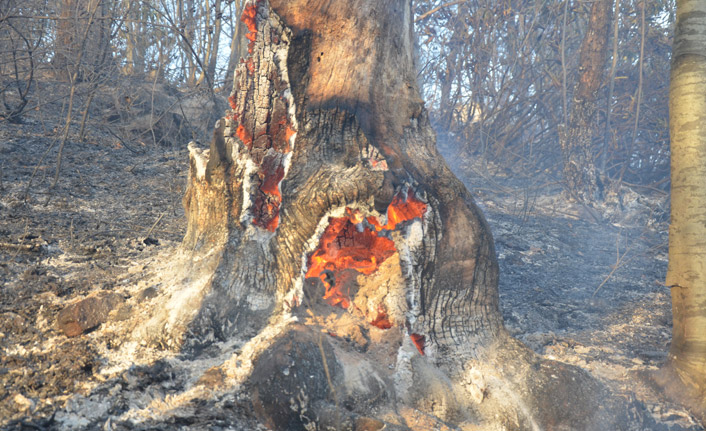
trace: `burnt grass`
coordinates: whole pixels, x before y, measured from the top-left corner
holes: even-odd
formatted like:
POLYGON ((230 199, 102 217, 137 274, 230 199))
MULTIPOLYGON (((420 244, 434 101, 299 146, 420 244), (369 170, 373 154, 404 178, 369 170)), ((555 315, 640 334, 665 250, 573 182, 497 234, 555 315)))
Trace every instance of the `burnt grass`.
MULTIPOLYGON (((55 414, 65 408, 76 394, 85 395, 102 382, 98 371, 105 363, 90 333, 68 339, 56 326, 58 312, 67 304, 96 291, 111 291, 138 281, 146 269, 138 266, 147 258, 178 246, 186 228, 182 204, 188 166, 187 143, 159 143, 119 139, 102 129, 98 121, 88 124, 86 140, 78 141, 78 126, 72 126, 62 156, 62 164, 56 187, 52 187, 62 125, 58 117, 35 111, 27 113, 22 124, 0 123, 0 429, 59 429, 55 414)), ((591 211, 563 200, 560 187, 537 180, 526 182, 491 173, 492 167, 478 161, 453 167, 479 201, 492 229, 500 266, 500 301, 507 329, 540 355, 584 368, 618 395, 635 401, 654 430, 704 429, 683 409, 663 401, 642 376, 664 363, 671 336, 670 291, 663 285, 667 263, 667 225, 663 206, 666 196, 641 194, 639 189, 624 194, 619 210, 608 206, 597 209, 603 220, 596 221, 591 211)), ((132 428, 252 429, 254 425, 245 405, 235 400, 219 400, 217 410, 209 399, 191 407, 197 413, 139 425, 132 428)), ((151 368, 131 370, 123 386, 137 391, 170 381, 169 367, 158 363, 151 368)), ((85 425, 89 429, 131 429, 129 424, 104 425, 128 408, 115 401, 99 420, 85 425)), ((203 128, 200 138, 207 142, 208 128, 203 128)), ((99 340, 110 348, 111 339, 99 340)))

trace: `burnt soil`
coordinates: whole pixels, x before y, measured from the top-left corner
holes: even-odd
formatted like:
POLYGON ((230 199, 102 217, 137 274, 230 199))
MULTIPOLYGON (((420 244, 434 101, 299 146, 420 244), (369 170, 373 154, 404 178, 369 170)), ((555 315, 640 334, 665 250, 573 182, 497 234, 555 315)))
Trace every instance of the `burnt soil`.
MULTIPOLYGON (((57 313, 68 303, 99 290, 110 291, 140 280, 145 260, 178 247, 186 226, 181 202, 186 183, 188 151, 185 144, 169 145, 121 140, 90 123, 85 141, 78 141, 78 129, 72 128, 63 151, 61 172, 56 187, 51 187, 58 154, 60 122, 38 112, 29 112, 23 124, 0 123, 0 429, 57 429, 56 412, 69 408, 76 394, 85 394, 101 383, 97 370, 105 363, 96 345, 111 346, 111 339, 98 340, 90 333, 69 339, 56 328, 57 313)), ((581 367, 608 385, 616 395, 637 401, 659 430, 703 429, 685 410, 661 400, 641 376, 665 362, 671 334, 670 291, 663 285, 667 264, 666 194, 625 189, 609 204, 596 210, 569 203, 561 195, 561 188, 550 179, 532 178, 523 181, 500 174, 492 167, 477 161, 454 167, 471 190, 486 215, 494 235, 501 271, 500 287, 501 305, 508 330, 540 355, 581 367)), ((255 425, 243 404, 235 400, 221 400, 218 409, 193 407, 194 413, 156 423, 135 425, 133 429, 252 429, 255 425)), ((169 390, 169 368, 158 363, 147 369, 131 369, 122 386, 138 391, 158 383, 169 390)), ((111 424, 111 417, 121 414, 120 402, 83 425, 89 429, 129 429, 130 424, 111 424)), ((208 131, 201 130, 201 140, 208 141, 208 131)))

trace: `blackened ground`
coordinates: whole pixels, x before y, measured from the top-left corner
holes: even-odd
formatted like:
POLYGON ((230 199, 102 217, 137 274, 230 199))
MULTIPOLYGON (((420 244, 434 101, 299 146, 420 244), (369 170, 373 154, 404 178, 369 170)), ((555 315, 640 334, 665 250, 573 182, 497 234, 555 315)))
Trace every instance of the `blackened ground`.
MULTIPOLYGON (((186 383, 173 374, 168 361, 131 369, 108 385, 96 371, 106 364, 97 347, 119 342, 96 332, 68 339, 56 328, 56 315, 69 302, 97 291, 112 291, 139 281, 150 268, 142 267, 149 257, 177 247, 186 229, 181 203, 188 169, 186 144, 167 147, 135 140, 122 142, 96 125, 89 126, 88 140, 79 142, 74 128, 63 151, 63 162, 57 187, 51 188, 57 156, 59 117, 32 111, 21 126, 0 122, 0 419, 0 429, 58 429, 55 413, 72 410, 72 401, 81 396, 84 404, 110 396, 111 387, 142 394, 159 388, 161 395, 179 392, 186 383)), ((501 304, 508 329, 541 355, 582 367, 607 384, 616 394, 635 399, 654 420, 656 430, 703 429, 682 409, 662 401, 641 378, 643 372, 655 369, 665 360, 671 334, 670 297, 663 283, 667 261, 667 226, 664 220, 666 196, 642 194, 625 189, 597 211, 568 203, 560 197, 560 187, 539 177, 520 182, 494 173, 494 169, 477 161, 454 167, 477 198, 491 225, 501 268, 501 304)), ((152 421, 118 423, 114 420, 128 408, 116 395, 108 404, 96 401, 96 412, 84 423, 75 424, 88 429, 255 429, 246 394, 235 394, 231 397, 190 401, 181 413, 152 421)), ((208 129, 203 129, 200 138, 208 141, 208 129)), ((115 310, 115 318, 130 310, 115 310)))

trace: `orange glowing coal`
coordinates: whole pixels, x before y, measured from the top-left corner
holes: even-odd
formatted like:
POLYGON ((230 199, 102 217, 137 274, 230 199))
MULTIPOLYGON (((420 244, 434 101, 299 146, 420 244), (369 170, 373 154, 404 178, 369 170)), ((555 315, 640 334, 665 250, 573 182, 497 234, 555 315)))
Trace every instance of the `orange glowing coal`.
POLYGON ((320 277, 326 289, 324 298, 330 305, 339 305, 343 308, 348 308, 350 304, 350 295, 348 291, 342 291, 347 277, 343 274, 346 269, 352 269, 360 273, 368 275, 377 270, 380 264, 396 252, 393 240, 378 236, 377 232, 354 222, 357 218, 349 216, 339 217, 329 217, 329 223, 320 240, 319 247, 310 255, 306 277, 320 277))
POLYGON ((392 230, 396 228, 398 224, 417 218, 421 218, 426 211, 427 205, 414 197, 414 192, 410 190, 406 198, 402 193, 398 193, 393 199, 387 209, 387 224, 381 225, 375 217, 368 217, 368 222, 375 227, 376 231, 385 230, 392 230))
POLYGON ((383 306, 379 306, 378 311, 376 318, 371 321, 370 324, 381 329, 390 329, 393 325, 388 316, 383 306))
POLYGON ((248 32, 245 36, 249 41, 248 48, 248 52, 252 53, 254 45, 257 35, 257 24, 256 22, 257 6, 254 2, 245 8, 241 17, 241 21, 247 26, 248 32))
MULTIPOLYGON (((309 256, 306 278, 319 277, 325 286, 324 298, 329 304, 347 309, 351 305, 350 285, 351 271, 367 275, 376 271, 382 263, 396 252, 395 243, 390 239, 379 235, 379 231, 395 229, 400 223, 422 217, 426 211, 426 204, 416 199, 411 190, 406 197, 401 193, 395 196, 387 209, 387 222, 384 226, 374 217, 365 217, 358 211, 347 208, 345 217, 330 217, 328 225, 320 239, 318 248, 309 256)), ((385 312, 373 320, 373 325, 391 326, 385 312)))
POLYGON ((236 130, 236 134, 240 141, 249 149, 253 148, 252 147, 252 139, 250 135, 243 124, 239 124, 236 130))
POLYGON ((420 334, 412 333, 410 337, 416 347, 422 356, 426 354, 424 352, 425 344, 425 336, 420 334))

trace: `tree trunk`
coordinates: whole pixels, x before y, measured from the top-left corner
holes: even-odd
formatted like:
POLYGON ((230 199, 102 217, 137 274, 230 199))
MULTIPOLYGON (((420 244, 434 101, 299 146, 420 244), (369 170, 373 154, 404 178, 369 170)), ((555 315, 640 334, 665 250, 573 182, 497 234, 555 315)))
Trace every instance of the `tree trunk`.
POLYGON ((208 53, 208 68, 207 73, 211 82, 215 87, 216 77, 216 67, 218 59, 218 55, 220 42, 220 37, 222 25, 222 4, 221 0, 215 0, 214 5, 213 32, 208 53))
POLYGON ((140 76, 145 72, 146 66, 145 62, 146 58, 146 42, 148 38, 147 34, 144 32, 145 26, 142 22, 144 18, 143 9, 143 5, 133 0, 125 0, 128 18, 124 24, 126 29, 125 40, 126 63, 123 69, 124 73, 128 75, 135 75, 140 76))
MULTIPOLYGON (((241 20, 234 20, 233 24, 231 28, 232 34, 231 38, 229 59, 227 67, 225 79, 224 80, 226 86, 233 82, 233 74, 236 67, 237 63, 241 56, 241 48, 242 34, 241 34, 243 26, 241 20)), ((243 2, 239 0, 235 0, 232 7, 238 17, 242 15, 242 8, 243 2)))
POLYGON ((601 199, 602 192, 594 161, 593 136, 596 129, 596 118, 598 94, 602 81, 611 17, 612 0, 600 0, 593 3, 588 29, 580 49, 579 78, 575 88, 569 121, 559 130, 559 138, 562 151, 564 180, 570 197, 580 202, 594 202, 601 199))
POLYGON ((52 65, 58 78, 69 81, 75 76, 78 81, 95 78, 95 74, 99 73, 104 65, 109 47, 110 21, 106 19, 107 6, 103 0, 80 1, 72 0, 62 0, 60 7, 60 18, 57 27, 52 65))
POLYGON ((184 273, 151 318, 135 332, 136 339, 197 354, 214 348, 242 343, 237 358, 220 366, 219 373, 252 386, 254 410, 273 429, 301 429, 310 422, 333 427, 362 420, 405 423, 402 405, 425 412, 434 427, 445 421, 457 424, 492 423, 518 430, 568 426, 574 429, 617 429, 603 389, 582 370, 539 359, 505 332, 498 306, 498 267, 489 227, 464 186, 451 172, 439 153, 416 83, 410 1, 259 0, 246 3, 242 18, 247 30, 247 56, 236 69, 230 112, 218 122, 208 151, 191 144, 189 182, 184 201, 189 226, 184 241, 184 273))
POLYGON ((658 383, 662 384, 668 395, 688 406, 706 422, 706 242, 706 153, 706 56, 706 34, 704 17, 706 13, 706 0, 679 0, 677 4, 677 17, 673 47, 670 92, 671 186, 671 217, 669 235, 669 262, 666 283, 671 289, 673 320, 673 336, 668 362, 657 377, 658 383))
POLYGON ((77 6, 75 0, 62 0, 60 4, 60 18, 57 24, 54 52, 54 56, 52 59, 52 65, 55 71, 56 76, 60 79, 69 80, 72 73, 73 60, 76 58, 71 55, 75 50, 74 46, 76 42, 75 28, 77 12, 77 6))

